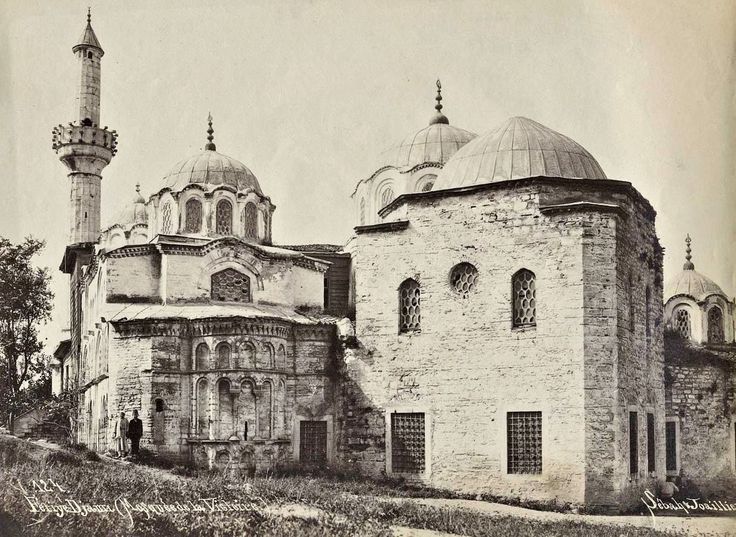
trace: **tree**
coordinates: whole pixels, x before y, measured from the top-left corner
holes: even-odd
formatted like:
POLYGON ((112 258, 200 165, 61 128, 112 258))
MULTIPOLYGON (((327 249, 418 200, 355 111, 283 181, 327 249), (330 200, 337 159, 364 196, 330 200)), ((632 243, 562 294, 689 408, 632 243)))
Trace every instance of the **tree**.
POLYGON ((42 353, 43 345, 39 339, 38 328, 50 319, 52 307, 53 295, 49 288, 50 276, 47 268, 39 268, 32 265, 32 260, 45 246, 44 242, 28 237, 20 244, 14 244, 7 239, 0 237, 0 351, 2 355, 0 363, 0 387, 4 393, 0 401, 2 413, 12 427, 13 418, 22 407, 30 393, 23 393, 29 382, 46 374, 46 359, 42 353))

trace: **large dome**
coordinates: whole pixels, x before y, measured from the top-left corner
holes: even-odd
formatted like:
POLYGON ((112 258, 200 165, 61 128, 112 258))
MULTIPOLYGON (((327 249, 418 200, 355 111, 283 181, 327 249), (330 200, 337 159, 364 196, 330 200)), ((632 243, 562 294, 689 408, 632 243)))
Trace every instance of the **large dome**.
POLYGON ((140 184, 137 184, 135 194, 129 203, 125 204, 109 221, 105 229, 108 229, 114 225, 118 225, 127 229, 136 224, 147 224, 147 218, 146 207, 145 205, 146 201, 140 193, 140 184))
POLYGON ((401 169, 409 169, 424 163, 436 163, 443 165, 463 146, 477 136, 473 133, 444 123, 434 123, 406 137, 399 145, 392 148, 382 154, 382 164, 392 166, 401 169))
POLYGON ((242 163, 213 149, 206 149, 202 152, 194 155, 176 164, 162 179, 161 188, 170 188, 175 191, 181 191, 188 183, 195 183, 216 186, 224 185, 231 186, 239 191, 252 190, 263 196, 257 177, 242 163))
POLYGON ((471 185, 540 176, 582 179, 606 179, 606 175, 592 155, 575 141, 530 119, 522 117, 513 117, 496 129, 474 139, 457 152, 445 165, 432 190, 438 190, 471 185))
POLYGON ((676 296, 687 296, 692 298, 697 301, 701 301, 711 295, 719 295, 725 297, 727 296, 720 287, 708 277, 692 269, 685 269, 680 272, 667 284, 665 292, 665 301, 676 296))

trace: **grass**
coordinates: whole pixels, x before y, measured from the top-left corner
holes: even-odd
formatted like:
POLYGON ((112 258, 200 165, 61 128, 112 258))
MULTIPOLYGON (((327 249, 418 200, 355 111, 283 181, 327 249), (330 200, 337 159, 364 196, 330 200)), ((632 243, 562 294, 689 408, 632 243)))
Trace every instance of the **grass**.
POLYGON ((228 535, 289 536, 354 536, 381 537, 393 535, 390 527, 395 525, 429 529, 469 536, 541 536, 656 537, 676 535, 643 528, 579 524, 572 521, 541 522, 505 516, 492 516, 459 509, 429 507, 410 502, 398 502, 380 498, 387 495, 413 495, 422 492, 406 487, 391 488, 392 483, 375 483, 346 475, 307 475, 294 471, 287 475, 269 475, 247 478, 212 472, 186 477, 177 474, 194 474, 188 469, 169 471, 107 461, 92 461, 83 450, 48 451, 8 436, 0 436, 0 534, 7 536, 17 535, 67 537, 102 535, 121 536, 137 535, 162 537, 169 535, 220 536, 228 535), (52 514, 45 517, 32 513, 19 485, 29 488, 35 479, 53 480, 65 489, 66 493, 48 492, 35 494, 39 499, 51 504, 61 504, 70 499, 89 504, 122 505, 123 498, 133 505, 143 502, 150 504, 171 504, 208 498, 220 498, 239 505, 237 512, 185 512, 154 514, 149 517, 142 513, 134 514, 132 529, 128 517, 117 512, 58 516, 52 514), (303 507, 306 515, 298 518, 285 517, 281 508, 295 504, 303 507))

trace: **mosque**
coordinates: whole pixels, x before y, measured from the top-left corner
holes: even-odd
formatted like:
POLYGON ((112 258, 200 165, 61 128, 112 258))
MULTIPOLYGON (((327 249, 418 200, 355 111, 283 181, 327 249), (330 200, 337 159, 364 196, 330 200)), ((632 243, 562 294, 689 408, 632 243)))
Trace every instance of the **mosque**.
POLYGON ((380 166, 358 182, 352 195, 356 228, 347 244, 284 245, 271 235, 277 206, 267 194, 268 182, 217 149, 211 117, 203 150, 178 162, 150 190, 139 187, 110 223, 101 224, 102 172, 117 153, 117 132, 100 126, 101 47, 89 20, 74 51, 80 71, 77 119, 53 129, 53 149, 70 173, 70 237, 59 268, 70 277, 70 338, 57 346, 54 381, 56 391, 79 393, 78 440, 102 452, 112 446, 112 422, 118 412, 138 409, 145 425, 142 446, 174 459, 251 472, 291 465, 344 467, 372 476, 392 476, 442 489, 621 510, 638 502, 642 491, 666 476, 683 475, 707 494, 736 485, 736 436, 734 300, 694 267, 689 237, 684 268, 665 289, 662 266, 664 252, 655 232, 655 209, 631 183, 608 178, 594 157, 574 140, 530 119, 517 116, 480 135, 453 126, 443 112, 440 82, 430 123, 381 156, 380 166))

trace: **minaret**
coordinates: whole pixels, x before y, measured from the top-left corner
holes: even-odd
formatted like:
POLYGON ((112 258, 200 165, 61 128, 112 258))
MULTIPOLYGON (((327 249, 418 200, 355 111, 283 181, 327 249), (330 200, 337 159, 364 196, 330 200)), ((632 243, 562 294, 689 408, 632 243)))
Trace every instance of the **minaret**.
POLYGON ((53 148, 70 171, 68 175, 71 181, 70 204, 70 225, 69 246, 93 243, 98 242, 100 230, 101 173, 116 153, 117 137, 116 131, 108 131, 107 127, 99 128, 100 107, 101 59, 104 53, 91 25, 91 15, 88 10, 86 27, 78 43, 72 49, 78 60, 80 68, 80 80, 77 97, 78 107, 78 119, 65 125, 59 125, 53 129, 53 148))

